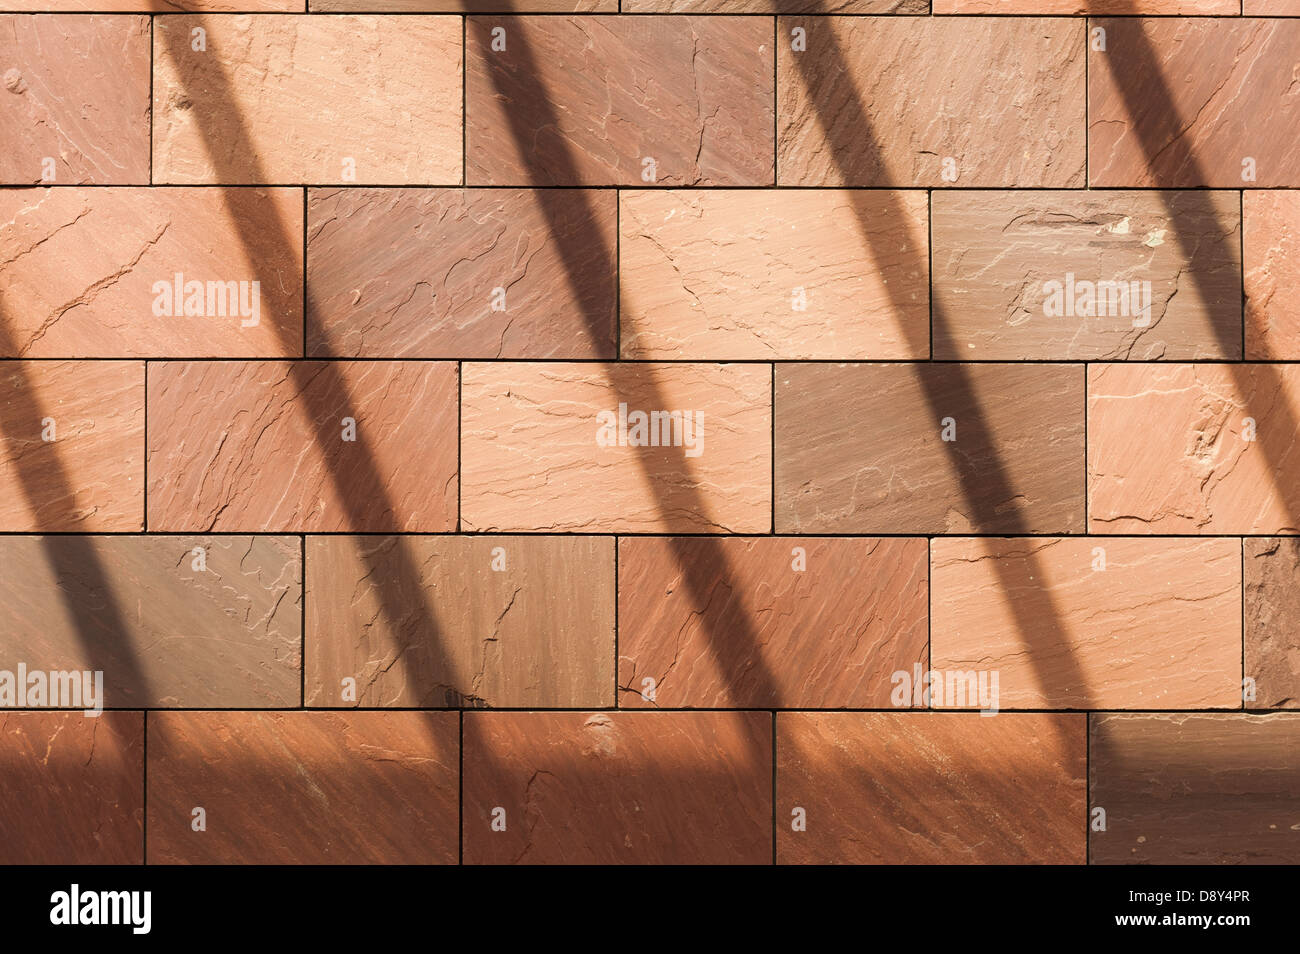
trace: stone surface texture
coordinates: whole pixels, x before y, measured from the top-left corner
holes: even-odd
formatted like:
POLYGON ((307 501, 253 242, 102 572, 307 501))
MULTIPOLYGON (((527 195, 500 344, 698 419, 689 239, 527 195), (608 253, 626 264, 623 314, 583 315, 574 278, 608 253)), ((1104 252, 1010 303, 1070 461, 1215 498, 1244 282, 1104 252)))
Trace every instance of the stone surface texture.
POLYGON ((143 859, 143 714, 138 712, 104 713, 96 717, 65 711, 0 712, 0 776, 4 798, 0 800, 0 863, 8 865, 139 865, 143 859))
POLYGON ((154 43, 153 143, 154 181, 177 183, 368 183, 460 184, 462 164, 461 24, 459 18, 444 16, 407 17, 275 15, 157 18, 154 43), (193 50, 192 30, 207 30, 206 51, 193 50))
POLYGON ((1300 360, 1300 191, 1248 191, 1243 194, 1244 210, 1245 321, 1246 357, 1253 360, 1300 360))
POLYGON ((1296 821, 1300 789, 1300 713, 1262 715, 1177 713, 1169 714, 1098 714, 1091 717, 1090 803, 1106 808, 1106 831, 1090 833, 1090 855, 1093 864, 1296 864, 1300 858, 1300 830, 1296 821))
POLYGON ((619 704, 625 707, 888 707, 893 673, 925 661, 927 646, 927 577, 925 541, 917 539, 737 538, 726 539, 645 537, 619 540, 620 621, 619 704))
POLYGON ((144 458, 144 364, 138 361, 48 362, 0 360, 0 530, 22 532, 138 531, 142 529, 144 458))
POLYGON ((1300 475, 1295 456, 1296 421, 1300 418, 1300 372, 1292 365, 1092 365, 1089 370, 1089 528, 1092 533, 1296 533, 1300 526, 1300 475))
MULTIPOLYGON (((10 0, 0 30, 0 864, 925 864, 1300 863, 1300 0, 10 0)), ((917 892, 916 911, 944 910, 944 899, 917 892)), ((510 890, 483 895, 511 917, 510 890)))
POLYGON ((620 213, 621 340, 623 357, 661 359, 928 358, 927 213, 924 193, 908 192, 892 197, 852 191, 665 191, 623 192, 620 213), (896 203, 907 217, 900 222, 889 215, 896 203))
POLYGON ((940 359, 1179 360, 1241 358, 1241 281, 1239 196, 1231 193, 1086 193, 1062 191, 993 191, 970 193, 936 192, 933 199, 934 273, 936 315, 934 353, 940 359))
POLYGON ((940 672, 998 672, 999 708, 1146 709, 1238 708, 1241 703, 1241 548, 1238 540, 1069 539, 936 538, 931 551, 934 593, 929 666, 940 672))
POLYGON ((213 188, 143 189, 113 188, 58 188, 0 193, 0 281, 4 288, 1 319, 8 325, 7 357, 277 357, 302 353, 302 262, 300 241, 282 242, 276 238, 282 227, 302 234, 302 199, 297 189, 222 190, 213 188), (196 298, 190 282, 203 283, 196 298))
POLYGON ((593 193, 588 200, 596 215, 587 216, 570 193, 520 190, 312 189, 308 206, 309 282, 312 292, 308 348, 310 355, 379 358, 615 358, 617 280, 614 256, 616 200, 612 192, 593 193), (583 262, 576 289, 566 257, 576 250, 583 262))
POLYGON ((423 712, 184 712, 149 714, 148 864, 447 864, 457 859, 458 730, 456 714, 423 712), (206 830, 194 831, 195 808, 204 808, 206 830))
POLYGON ((930 187, 961 186, 1044 188, 1083 186, 1085 170, 1084 86, 1085 78, 1083 22, 1079 20, 1020 18, 844 18, 781 18, 778 28, 778 180, 781 185, 930 187), (805 30, 807 50, 794 52, 791 38, 793 29, 805 30), (956 178, 944 180, 947 159, 956 178))
POLYGON ((758 712, 476 713, 465 713, 463 827, 466 864, 764 864, 772 859, 772 714, 758 712), (504 811, 505 831, 492 830, 494 810, 504 811))
POLYGON ((178 362, 161 364, 150 373, 148 403, 155 422, 149 433, 149 528, 179 531, 441 531, 455 528, 457 481, 455 441, 457 374, 454 364, 437 362, 178 362))
POLYGON ((312 706, 600 707, 614 705, 614 541, 601 537, 330 536, 309 539, 309 607, 307 627, 307 703, 312 706), (344 679, 355 680, 354 700, 343 699, 344 679))
POLYGON ((1244 676, 1255 681, 1255 699, 1246 698, 1246 708, 1300 708, 1300 541, 1293 538, 1252 538, 1244 540, 1244 676))
POLYGON ((639 185, 645 182, 682 186, 764 185, 773 183, 772 23, 761 18, 698 17, 472 17, 467 24, 466 132, 468 185, 639 185), (495 30, 506 45, 504 51, 491 49, 495 30))
POLYGON ((0 116, 0 183, 26 185, 40 183, 147 184, 150 180, 150 18, 130 15, 37 16, 9 13, 0 15, 0 78, 3 82, 0 116))
POLYGON ((0 580, 0 598, 10 612, 2 646, 8 664, 23 660, 30 670, 103 672, 103 706, 114 707, 276 708, 300 706, 301 570, 299 540, 287 537, 93 536, 0 537, 0 561, 9 569, 0 580))
POLYGON ((1041 365, 792 364, 778 366, 776 384, 775 450, 776 522, 779 533, 838 532, 868 533, 1075 532, 1083 530, 1084 397, 1082 367, 1063 365, 1041 365), (949 419, 955 441, 942 439, 949 419))
POLYGON ((1094 24, 1106 32, 1106 50, 1089 52, 1089 185, 1102 187, 1221 188, 1269 188, 1296 184, 1300 177, 1300 141, 1292 134, 1300 117, 1300 99, 1295 92, 1295 67, 1300 54, 1300 23, 1292 19, 1187 18, 1099 19, 1094 24), (1244 179, 1246 159, 1252 160, 1254 178, 1244 179))
POLYGON ((767 532, 771 524, 770 443, 770 368, 755 365, 516 363, 465 363, 461 412, 461 512, 464 529, 593 532, 767 532), (660 446, 633 446, 632 413, 637 412, 691 412, 694 429, 671 430, 665 440, 659 427, 660 446), (626 405, 628 425, 626 440, 617 421, 620 403, 626 405), (607 446, 601 446, 602 412, 610 414, 607 446))
POLYGON ((796 713, 777 714, 777 801, 778 863, 919 864, 1082 864, 1085 859, 1085 716, 1057 714, 1005 714, 991 719, 972 713, 796 713), (794 831, 795 810, 802 808, 807 830, 794 831))

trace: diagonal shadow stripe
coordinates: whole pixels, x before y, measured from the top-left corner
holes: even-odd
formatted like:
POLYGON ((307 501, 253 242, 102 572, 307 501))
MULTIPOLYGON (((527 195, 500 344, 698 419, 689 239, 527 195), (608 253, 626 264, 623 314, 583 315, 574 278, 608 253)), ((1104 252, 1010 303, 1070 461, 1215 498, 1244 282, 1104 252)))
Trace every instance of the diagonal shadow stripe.
MULTIPOLYGON (((958 363, 942 365, 948 377, 941 391, 932 375, 918 376, 935 428, 944 416, 958 415, 963 434, 972 436, 974 446, 990 448, 988 456, 974 457, 960 453, 955 443, 944 444, 960 486, 969 519, 976 531, 1025 535, 1035 532, 1020 504, 1020 491, 997 450, 995 437, 980 402, 969 366, 958 363)), ((1042 686, 1058 682, 1079 688, 1076 709, 1092 709, 1097 698, 1069 641, 1063 616, 1051 594, 1037 582, 1045 579, 1043 563, 1033 551, 1022 561, 996 560, 995 565, 1000 585, 1042 686)), ((879 137, 835 31, 822 21, 823 29, 809 30, 809 51, 792 55, 811 102, 818 102, 813 90, 821 83, 835 83, 841 106, 833 117, 813 108, 826 142, 834 144, 850 128, 859 152, 876 157, 881 169, 885 168, 879 137)), ((908 222, 907 212, 897 191, 874 191, 870 194, 883 206, 868 207, 866 192, 848 190, 864 243, 878 262, 901 257, 922 274, 929 274, 928 254, 909 237, 900 257, 894 237, 887 242, 875 224, 882 215, 893 221, 908 222)), ((944 335, 952 323, 931 294, 932 336, 944 335)), ((895 314, 906 314, 909 301, 901 283, 886 284, 895 314)), ((829 149, 844 182, 852 182, 856 174, 844 149, 829 149)), ((885 181, 875 184, 898 189, 896 183, 885 181)))
MULTIPOLYGON (((713 586, 686 569, 694 563, 718 568, 719 587, 732 577, 728 555, 716 536, 687 537, 669 536, 675 562, 682 571, 683 582, 707 632, 709 650, 730 697, 767 701, 759 704, 781 705, 780 693, 753 619, 741 612, 724 631, 704 612, 715 595, 713 586)), ((607 339, 607 312, 596 288, 581 279, 590 260, 614 260, 614 251, 603 242, 599 216, 586 189, 569 190, 571 221, 560 221, 550 203, 544 206, 549 228, 589 338, 597 344, 607 339)), ((469 20, 466 32, 468 58, 469 44, 477 44, 489 66, 487 71, 497 96, 507 101, 518 84, 517 77, 535 78, 542 75, 527 35, 512 37, 509 64, 490 52, 489 19, 469 20)), ((709 509, 689 459, 683 456, 679 471, 682 479, 670 485, 654 476, 662 461, 651 448, 636 448, 638 461, 658 497, 656 505, 662 516, 683 512, 707 517, 709 509)), ((509 131, 519 155, 528 155, 537 128, 560 129, 560 115, 545 90, 529 102, 530 114, 518 108, 505 108, 509 131)), ((551 183, 580 183, 582 179, 576 157, 567 141, 559 136, 549 166, 544 171, 529 163, 530 186, 540 189, 551 183)), ((651 408, 671 408, 662 383, 648 369, 638 399, 651 408)), ((502 2, 506 14, 514 5, 502 2)), ((607 378, 617 388, 614 375, 607 378)))
MULTIPOLYGON (((52 535, 47 533, 39 536, 45 559, 58 584, 59 593, 91 670, 106 673, 106 693, 116 688, 123 698, 100 700, 114 708, 154 698, 144 668, 130 644, 125 612, 110 584, 107 570, 100 560, 91 537, 82 534, 52 535)), ((13 464, 29 509, 38 522, 43 501, 73 501, 75 489, 56 442, 38 460, 28 446, 38 439, 26 437, 48 416, 33 378, 27 373, 27 363, 20 360, 4 360, 3 367, 15 375, 18 385, 8 390, 0 404, 0 432, 5 440, 6 458, 13 464)), ((0 355, 18 354, 3 303, 0 299, 0 355)))
MULTIPOLYGON (((218 62, 215 69, 206 71, 202 88, 185 91, 193 98, 202 97, 208 109, 226 119, 220 132, 207 125, 199 126, 218 181, 269 182, 236 100, 229 78, 218 62)), ((396 559, 379 562, 379 555, 367 561, 377 588, 381 610, 394 632, 421 632, 433 669, 451 673, 436 609, 423 602, 413 608, 403 595, 423 591, 419 570, 400 536, 396 540, 396 559)), ((601 235, 588 193, 576 190, 568 194, 577 207, 580 228, 574 228, 573 207, 563 228, 553 218, 555 206, 547 202, 548 226, 557 243, 593 341, 608 340, 608 309, 603 310, 591 282, 571 281, 584 268, 591 254, 590 238, 601 235)), ((720 650, 719 666, 724 673, 746 679, 747 691, 775 699, 772 677, 757 650, 757 637, 749 620, 739 623, 743 639, 729 643, 731 651, 720 650)), ((515 786, 504 766, 496 764, 484 739, 477 736, 477 719, 462 719, 461 750, 477 752, 480 777, 491 779, 486 788, 507 795, 515 786)), ((330 474, 344 501, 360 505, 359 489, 384 487, 363 445, 360 466, 351 479, 335 471, 330 474)), ((328 375, 331 384, 321 392, 347 393, 345 387, 321 341, 316 357, 325 359, 324 363, 289 361, 296 381, 305 385, 308 374, 328 375)), ((178 65, 189 52, 188 31, 162 29, 161 50, 178 65)), ((248 259, 258 268, 249 222, 233 214, 248 259)), ((286 250, 294 248, 294 236, 288 222, 278 220, 273 229, 276 244, 286 250)), ((465 696, 448 686, 445 705, 464 707, 480 706, 481 700, 465 696)), ((639 393, 654 406, 666 407, 660 385, 653 380, 639 393)), ((335 426, 318 426, 314 438, 322 448, 338 438, 335 426)), ((757 739, 746 757, 766 765, 771 756, 757 739)), ((709 597, 696 578, 687 581, 699 606, 707 605, 709 597)), ((690 496, 685 505, 705 513, 697 486, 688 481, 690 496)), ((706 545, 720 563, 725 557, 719 544, 712 540, 706 545)), ((327 420, 329 408, 309 408, 314 420, 327 420)), ((304 321, 314 312, 308 287, 305 291, 304 321)), ((462 824, 466 830, 479 820, 467 817, 462 800, 462 824)), ((301 350, 300 340, 285 340, 285 351, 301 350)), ((683 507, 683 495, 680 486, 673 497, 673 506, 683 507)), ((348 516, 359 526, 364 515, 359 508, 348 516)), ((407 687, 417 699, 425 687, 410 683, 407 687)), ((202 15, 187 17, 187 24, 203 25, 202 15)), ((613 260, 612 249, 604 248, 602 260, 613 260)), ((675 541, 681 562, 682 543, 675 541)), ((228 205, 232 190, 225 189, 228 205)))
MULTIPOLYGON (((364 530, 370 514, 397 514, 364 428, 357 428, 355 449, 343 467, 326 450, 338 444, 337 407, 356 407, 352 391, 324 344, 314 360, 288 359, 287 364, 296 390, 303 402, 336 493, 347 512, 347 526, 364 530)), ((391 549, 362 549, 362 557, 372 583, 377 589, 381 611, 394 632, 418 634, 432 669, 442 673, 453 673, 436 612, 422 600, 413 604, 407 596, 425 591, 417 562, 404 538, 397 536, 391 549)), ((218 183, 240 181, 263 183, 270 181, 224 68, 214 56, 200 88, 186 89, 187 96, 205 101, 206 110, 224 119, 220 131, 210 124, 197 124, 218 183)), ((266 262, 290 260, 302 252, 301 237, 275 204, 266 204, 271 221, 269 239, 278 254, 263 257, 256 251, 268 243, 268 235, 241 213, 231 188, 221 191, 243 249, 259 281, 269 287, 276 277, 266 262)), ((190 50, 190 33, 185 29, 163 27, 163 16, 155 17, 155 36, 162 53, 171 59, 183 83, 187 76, 183 63, 190 50)), ((291 327, 276 323, 285 354, 302 353, 303 343, 291 327)), ((448 685, 443 688, 445 706, 473 706, 481 703, 448 685)), ((205 16, 184 16, 184 23, 207 28, 205 16)), ((311 309, 305 297, 304 320, 311 309)), ((304 575, 304 600, 308 583, 304 575)))
MULTIPOLYGON (((1193 150, 1171 88, 1151 40, 1140 27, 1142 20, 1126 21, 1122 47, 1117 47, 1111 37, 1106 55, 1100 58, 1119 90, 1130 117, 1142 119, 1131 123, 1153 173, 1158 161, 1160 168, 1181 170, 1188 180, 1201 185, 1210 181, 1203 163, 1193 150)), ((1272 426, 1257 430, 1257 442, 1266 459, 1279 504, 1287 508, 1288 525, 1282 532, 1300 532, 1299 485, 1283 481, 1289 459, 1293 467, 1298 459, 1293 456, 1300 423, 1286 398, 1287 390, 1276 365, 1277 356, 1268 351, 1265 339, 1253 343, 1263 352, 1259 363, 1246 363, 1244 359, 1226 362, 1238 393, 1248 411, 1253 400, 1261 404, 1252 410, 1258 421, 1268 417, 1272 426)), ((1199 246, 1210 242, 1209 260, 1228 263, 1238 257, 1238 250, 1229 244, 1223 224, 1204 235, 1191 235, 1175 229, 1173 234, 1186 260, 1207 253, 1199 246)), ((1175 195, 1194 200, 1191 208, 1183 206, 1182 213, 1193 210, 1210 221, 1217 220, 1209 191, 1199 188, 1177 192, 1165 188, 1157 191, 1172 221, 1178 221, 1172 199, 1175 195)), ((1223 325, 1210 322, 1225 356, 1241 351, 1241 339, 1223 325)), ((1217 292, 1207 274, 1194 268, 1190 275, 1204 301, 1212 301, 1217 292)), ((1129 2, 1109 12, 1136 16, 1136 6, 1129 2)))

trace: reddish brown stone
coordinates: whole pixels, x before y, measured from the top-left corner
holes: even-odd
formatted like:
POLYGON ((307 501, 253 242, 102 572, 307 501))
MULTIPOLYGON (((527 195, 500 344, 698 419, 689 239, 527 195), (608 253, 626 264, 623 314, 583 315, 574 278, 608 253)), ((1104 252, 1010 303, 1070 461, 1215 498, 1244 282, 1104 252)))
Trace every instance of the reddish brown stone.
POLYGON ((1014 18, 825 17, 779 19, 777 32, 778 86, 778 178, 782 186, 932 186, 1079 187, 1085 183, 1085 45, 1083 20, 1014 18), (806 31, 806 51, 792 51, 795 29, 806 31))
POLYGON ((465 529, 600 532, 767 532, 770 528, 770 369, 767 365, 532 363, 465 363, 462 402, 462 516, 465 529), (634 432, 633 412, 660 413, 651 447, 648 426, 634 432), (619 426, 619 404, 626 405, 628 427, 619 426), (675 423, 662 413, 680 412, 675 423))
POLYGON ((1105 810, 1105 830, 1090 830, 1090 860, 1097 864, 1300 864, 1300 713, 1280 713, 1264 716, 1237 714, 1096 714, 1090 717, 1090 810, 1105 810))
POLYGON ((425 362, 165 362, 150 368, 149 528, 174 531, 442 531, 456 527, 456 432, 457 370, 454 364, 425 362))
POLYGON ((1105 31, 1105 51, 1089 47, 1089 185, 1102 187, 1223 188, 1265 188, 1300 185, 1300 148, 1293 133, 1296 121, 1294 106, 1295 65, 1300 55, 1300 22, 1295 20, 1174 17, 1155 19, 1099 19, 1088 21, 1092 29, 1105 31))
MULTIPOLYGON (((931 551, 933 582, 930 667, 945 674, 995 673, 998 677, 996 707, 1102 709, 1137 708, 1238 708, 1241 701, 1241 549, 1237 539, 1172 540, 1111 538, 1039 539, 962 538, 933 540, 931 551)), ((936 695, 935 705, 975 708, 982 703, 936 695)))
POLYGON ((144 767, 143 762, 143 713, 122 712, 88 716, 80 712, 0 712, 0 790, 0 863, 11 865, 137 865, 143 862, 144 767))
POLYGON ((1254 692, 1243 697, 1247 709, 1279 708, 1300 708, 1300 538, 1248 538, 1244 542, 1244 678, 1254 681, 1245 686, 1254 692))
POLYGON ((149 714, 148 817, 148 864, 445 864, 457 860, 458 718, 454 713, 386 712, 323 713, 184 712, 149 714), (197 808, 202 808, 206 830, 195 830, 197 808))
POLYGON ((489 185, 761 185, 773 183, 771 133, 773 118, 772 30, 770 21, 760 17, 470 17, 467 28, 467 154, 469 183, 489 185), (504 30, 505 50, 492 51, 492 30, 504 30), (653 177, 648 176, 646 159, 653 159, 653 177))
POLYGON ((1300 191, 1274 191, 1247 191, 1243 194, 1246 344, 1247 358, 1254 360, 1300 360, 1300 191))
POLYGON ((9 357, 259 357, 298 356, 302 346, 302 197, 298 189, 137 188, 86 188, 0 191, 0 280, 4 286, 4 315, 12 342, 9 357))
POLYGON ((965 533, 973 531, 1055 533, 1084 529, 1084 459, 1083 368, 1065 365, 790 364, 777 366, 775 429, 776 530, 782 533, 965 533))
POLYGON ((32 669, 101 671, 104 707, 285 707, 301 705, 301 568, 297 538, 218 536, 0 536, 0 563, 11 569, 0 577, 0 601, 10 609, 9 622, 0 640, 0 659, 23 660, 32 669))
POLYGON ((627 707, 888 707, 892 674, 925 662, 927 650, 927 547, 921 539, 727 538, 646 538, 624 538, 619 542, 620 705, 627 707))
POLYGON ((145 369, 142 362, 122 361, 68 362, 0 361, 0 531, 137 531, 142 529, 143 503, 145 369))
POLYGON ((1091 15, 1173 15, 1196 16, 1226 16, 1239 14, 1241 0, 933 0, 932 6, 934 14, 966 14, 1091 15))
POLYGON ((0 14, 0 76, 4 106, 0 111, 0 183, 30 184, 39 183, 144 184, 150 182, 150 17, 121 15, 40 16, 0 14))
POLYGON ((936 192, 933 197, 933 258, 935 298, 934 357, 942 359, 1070 359, 1131 360, 1241 358, 1241 283, 1239 195, 1225 192, 1020 191, 936 192))
POLYGON ((327 183, 460 184, 462 177, 462 19, 448 16, 326 16, 257 14, 246 16, 170 16, 155 19, 153 106, 153 181, 172 183, 327 183), (206 50, 193 50, 193 29, 206 30, 206 50))
POLYGON ((1278 364, 1217 364, 1171 365, 1135 364, 1131 365, 1092 365, 1089 370, 1089 526, 1092 533, 1294 533, 1300 530, 1300 470, 1295 466, 1293 452, 1300 413, 1300 367, 1278 364))
POLYGON ((772 858, 771 799, 771 714, 753 712, 469 713, 464 716, 464 860, 472 864, 764 864, 772 858))
POLYGON ((840 190, 651 190, 622 192, 620 198, 620 300, 622 357, 725 360, 784 358, 925 358, 929 356, 926 195, 919 192, 890 193, 840 190))
POLYGON ((308 277, 311 313, 307 353, 318 356, 413 358, 613 358, 616 332, 615 194, 594 191, 578 202, 569 191, 487 190, 310 190, 308 277), (566 255, 581 254, 582 269, 571 272, 566 255))
POLYGON ((307 702, 314 706, 452 706, 561 707, 614 705, 614 550, 611 538, 493 536, 314 537, 308 538, 309 585, 307 651, 307 702), (354 682, 355 694, 344 699, 345 680, 354 682))
POLYGON ((923 864, 1082 864, 1085 859, 1085 715, 1007 714, 987 718, 975 713, 911 713, 777 713, 778 768, 776 817, 779 863, 923 864), (806 830, 794 829, 801 819, 806 830))

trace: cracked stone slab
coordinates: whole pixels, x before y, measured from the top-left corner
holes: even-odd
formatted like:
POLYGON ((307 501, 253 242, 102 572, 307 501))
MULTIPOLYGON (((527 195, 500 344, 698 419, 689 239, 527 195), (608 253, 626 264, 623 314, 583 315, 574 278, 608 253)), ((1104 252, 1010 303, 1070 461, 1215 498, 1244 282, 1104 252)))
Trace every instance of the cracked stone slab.
POLYGON ((775 434, 776 530, 780 533, 852 533, 961 534, 975 531, 1053 533, 1084 531, 1084 376, 1082 367, 1063 365, 791 364, 777 366, 775 434))
POLYGON ((137 361, 0 361, 0 530, 17 532, 135 531, 142 530, 144 458, 144 364, 137 361))
POLYGON ((892 674, 925 662, 927 654, 927 548, 925 539, 729 538, 644 537, 619 540, 619 705, 625 707, 869 707, 889 707, 892 674))
POLYGON ((1244 540, 1244 675, 1255 681, 1256 698, 1246 701, 1246 708, 1300 708, 1300 540, 1292 538, 1249 538, 1244 540))
POLYGON ((0 15, 0 77, 2 81, 0 119, 0 184, 146 183, 150 176, 149 142, 150 18, 125 15, 42 16, 5 14, 0 15))
POLYGON ((313 356, 491 358, 614 358, 617 317, 616 198, 612 192, 592 192, 576 203, 572 192, 486 189, 311 189, 308 205, 309 354, 313 356), (581 269, 571 273, 566 256, 581 258, 581 269))
POLYGON ((778 180, 781 185, 932 187, 1079 187, 1085 184, 1085 44, 1083 20, 1016 18, 826 18, 780 18, 778 25, 778 180), (792 51, 795 29, 805 31, 806 51, 792 51))
POLYGON ((1089 368, 1088 417, 1089 530, 1093 533, 1219 533, 1252 534, 1295 533, 1300 529, 1300 472, 1294 452, 1300 417, 1300 368, 1279 364, 1200 364, 1196 365, 1094 365, 1089 368))
POLYGON ((298 539, 290 537, 184 537, 153 535, 145 536, 0 536, 0 562, 10 569, 0 578, 0 601, 9 608, 9 622, 0 640, 0 658, 25 662, 29 670, 103 672, 102 705, 109 707, 283 707, 300 705, 301 569, 298 539))
POLYGON ((935 300, 934 357, 944 359, 1180 360, 1241 357, 1241 282, 1239 197, 1236 193, 1015 191, 939 192, 933 195, 933 257, 935 300), (1096 306, 1085 297, 1099 291, 1096 306))
POLYGON ((333 537, 308 538, 309 590, 307 648, 307 705, 312 706, 414 706, 597 707, 614 705, 614 546, 611 538, 509 536, 333 537), (355 695, 342 698, 346 679, 354 680, 355 695))
POLYGON ((1300 192, 1282 191, 1247 191, 1243 193, 1245 224, 1244 232, 1246 351, 1251 360, 1300 360, 1300 192))
POLYGON ((461 19, 449 16, 375 17, 256 14, 213 17, 171 16, 157 19, 155 27, 153 117, 154 182, 287 184, 289 183, 460 184, 462 157, 461 19), (207 30, 206 51, 192 50, 193 29, 207 30))
POLYGON ((629 358, 718 360, 733 359, 925 358, 929 357, 927 196, 920 192, 881 193, 845 191, 654 191, 624 191, 620 196, 621 356, 629 358))
POLYGON ((608 533, 639 532, 768 532, 771 524, 771 371, 767 365, 534 363, 465 363, 461 413, 462 522, 465 530, 521 530, 608 533), (657 446, 643 445, 633 428, 636 413, 679 412, 684 426, 689 411, 694 427, 656 426, 657 446), (627 405, 627 433, 617 421, 620 405, 627 405))
POLYGON ((467 173, 471 185, 700 185, 767 185, 772 183, 773 72, 771 23, 759 17, 471 17, 467 22, 467 173), (506 49, 492 51, 493 30, 502 30, 506 49))
POLYGON ((976 713, 783 713, 777 713, 777 863, 910 864, 1084 864, 1085 852, 1086 715, 1021 713, 985 718, 976 713), (800 809, 807 829, 793 830, 800 809))
POLYGON ((1295 91, 1295 68, 1300 56, 1300 21, 1281 19, 1128 18, 1091 20, 1090 25, 1106 32, 1106 51, 1089 50, 1089 184, 1100 187, 1227 188, 1265 188, 1300 185, 1300 144, 1294 134, 1299 107, 1295 91), (1243 178, 1247 159, 1253 161, 1254 179, 1243 178))
POLYGON ((97 187, 0 191, 0 280, 5 287, 3 307, 13 357, 275 357, 302 353, 302 197, 297 189, 252 189, 97 187), (197 299, 188 282, 203 283, 197 299))
POLYGON ((458 765, 458 716, 454 713, 416 712, 156 712, 149 715, 147 864, 453 864, 457 861, 458 765), (193 831, 193 809, 205 810, 206 831, 193 831))
MULTIPOLYGON (((930 668, 944 673, 998 673, 998 707, 1096 709, 1241 708, 1241 548, 1237 539, 1061 538, 1050 539, 936 538, 931 549, 933 587, 930 668)), ((980 708, 980 701, 936 697, 935 705, 980 708)))
POLYGON ((144 771, 143 758, 143 712, 106 712, 94 718, 77 711, 0 711, 0 762, 3 766, 5 798, 0 799, 0 863, 7 865, 140 865, 143 860, 144 771))
POLYGON ((772 721, 767 712, 522 712, 500 713, 468 712, 464 716, 464 859, 468 864, 770 864, 772 856, 772 721), (505 830, 492 830, 494 817, 504 820, 505 830))
POLYGON ((1106 830, 1089 832, 1091 862, 1102 864, 1297 864, 1300 860, 1300 713, 1249 714, 1097 714, 1090 716, 1090 809, 1105 808, 1106 830))
POLYGON ((149 370, 149 528, 160 531, 328 532, 333 531, 442 531, 455 529, 457 489, 457 367, 451 362, 212 362, 161 362, 149 370))

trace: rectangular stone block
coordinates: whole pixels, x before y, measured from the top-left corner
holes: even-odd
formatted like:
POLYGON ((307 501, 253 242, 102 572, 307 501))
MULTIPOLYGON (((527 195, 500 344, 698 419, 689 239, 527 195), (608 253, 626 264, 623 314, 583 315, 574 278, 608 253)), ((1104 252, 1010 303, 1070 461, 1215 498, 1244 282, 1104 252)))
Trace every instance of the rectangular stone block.
POLYGON ((533 17, 471 17, 467 24, 467 163, 469 185, 659 185, 692 186, 764 185, 772 183, 773 66, 771 22, 762 18, 541 16, 533 17), (492 49, 494 31, 504 44, 504 49, 492 49))
POLYGON ((922 533, 1013 532, 1054 533, 1082 531, 1084 520, 1083 368, 1068 365, 788 364, 777 368, 775 436, 776 530, 782 533, 922 533))
POLYGON ((597 707, 614 705, 614 547, 611 538, 507 536, 351 537, 309 537, 309 566, 307 703, 313 706, 597 707), (344 698, 348 679, 356 692, 344 698))
POLYGON ((471 864, 770 864, 772 856, 772 714, 744 712, 468 713, 464 716, 464 862, 471 864))
POLYGON ((767 365, 512 363, 465 363, 462 396, 462 517, 464 529, 593 532, 767 532, 771 525, 770 495, 771 371, 767 365))
POLYGON ((929 351, 927 207, 921 192, 882 193, 842 191, 718 191, 649 191, 621 193, 620 221, 621 344, 623 357, 662 359, 743 359, 928 358, 929 351))
POLYGON ((785 713, 777 713, 777 861, 782 864, 1083 864, 1085 860, 1086 716, 1058 714, 1006 714, 990 719, 974 713, 785 713))
POLYGON ((152 530, 280 532, 359 531, 444 531, 456 526, 457 463, 456 459, 457 369, 451 362, 167 362, 151 367, 149 383, 149 525, 152 530))
MULTIPOLYGON (((999 538, 934 539, 931 551, 933 582, 930 667, 941 674, 976 674, 979 680, 998 678, 996 708, 1147 709, 1239 708, 1241 704, 1241 551, 1238 539, 1187 540, 1111 538, 997 539, 999 538)), ((982 707, 982 701, 946 697, 946 689, 933 697, 935 706, 982 707)), ((959 694, 969 683, 958 681, 959 694)))
POLYGON ((1083 20, 1020 18, 825 17, 780 19, 778 26, 778 181, 781 185, 876 187, 978 187, 1073 188, 1085 185, 1085 44, 1083 20), (792 30, 804 30, 806 50, 792 50, 792 30))
POLYGON ((620 660, 620 705, 626 707, 885 707, 889 705, 893 675, 925 661, 927 654, 927 547, 924 539, 744 538, 643 537, 619 540, 620 660))
POLYGON ((462 34, 460 18, 448 16, 405 17, 278 15, 262 14, 213 17, 172 16, 156 19, 154 45, 153 140, 153 181, 172 183, 255 183, 461 184, 462 178, 462 34), (193 29, 206 30, 206 50, 193 50, 193 29))

